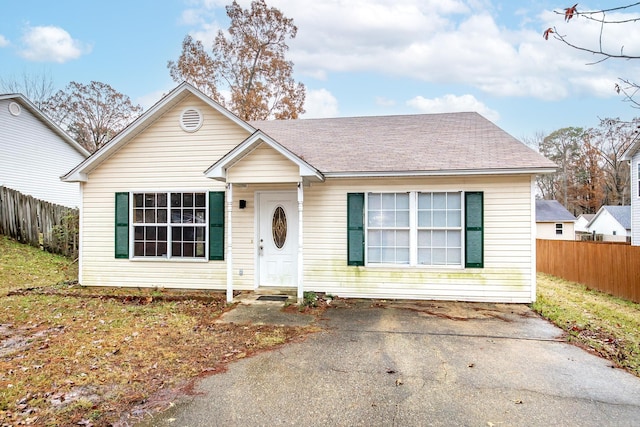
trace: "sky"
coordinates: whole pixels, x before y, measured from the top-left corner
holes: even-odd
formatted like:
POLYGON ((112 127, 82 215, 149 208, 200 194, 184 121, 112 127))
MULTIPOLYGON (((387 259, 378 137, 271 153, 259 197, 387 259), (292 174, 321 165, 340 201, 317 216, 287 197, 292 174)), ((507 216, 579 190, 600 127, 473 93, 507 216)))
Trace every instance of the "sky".
MULTIPOLYGON (((573 5, 564 0, 267 0, 268 5, 279 9, 298 26, 297 38, 288 41, 288 59, 294 62, 294 77, 308 88, 304 118, 436 113, 475 110, 520 140, 530 140, 564 127, 595 127, 603 117, 630 120, 640 114, 613 89, 619 78, 634 79, 640 70, 640 60, 607 60, 600 63, 594 55, 569 48, 555 39, 544 40, 543 31, 552 26, 575 43, 597 47, 600 26, 581 17, 565 22, 563 16, 554 12, 573 5)), ((94 81, 106 83, 147 109, 178 84, 171 79, 166 62, 179 59, 183 39, 188 34, 209 46, 218 31, 229 27, 224 6, 231 0, 23 0, 15 1, 1 0, 0 27, 0 80, 20 81, 26 76, 48 76, 58 91, 73 81, 85 84, 94 81)), ((640 23, 605 27, 602 39, 603 47, 631 55, 640 55, 640 23)), ((578 11, 612 7, 608 1, 578 4, 578 11)), ((640 15, 640 7, 606 15, 615 18, 624 13, 640 15)), ((251 0, 237 0, 241 6, 248 8, 251 0)))

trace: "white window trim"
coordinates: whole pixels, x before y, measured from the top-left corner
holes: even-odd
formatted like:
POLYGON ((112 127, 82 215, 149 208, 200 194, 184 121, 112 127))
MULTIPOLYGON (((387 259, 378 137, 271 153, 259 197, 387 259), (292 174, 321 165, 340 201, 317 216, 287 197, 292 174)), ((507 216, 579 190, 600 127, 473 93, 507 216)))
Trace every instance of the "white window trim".
POLYGON ((364 205, 364 232, 365 266, 368 268, 421 269, 432 270, 464 270, 466 261, 465 256, 465 207, 464 198, 465 192, 458 189, 436 189, 426 190, 411 190, 407 191, 399 190, 395 191, 383 190, 368 190, 364 191, 365 198, 364 205), (461 248, 460 265, 436 265, 418 264, 417 259, 418 248, 417 205, 417 193, 459 193, 461 205, 461 223, 460 227, 461 237, 461 248), (369 197, 369 193, 387 194, 409 193, 410 215, 410 264, 376 263, 370 263, 368 259, 369 248, 368 235, 369 225, 368 227, 369 197))
POLYGON ((209 225, 208 221, 209 215, 209 198, 208 193, 214 190, 208 189, 164 189, 146 189, 134 190, 129 192, 129 249, 130 256, 128 260, 136 262, 162 262, 195 263, 205 263, 209 261, 209 225), (175 257, 171 256, 171 226, 170 219, 171 215, 170 196, 171 193, 205 193, 205 221, 203 225, 205 230, 205 257, 175 257), (134 194, 141 193, 167 193, 167 217, 168 221, 167 226, 167 256, 158 256, 154 257, 140 256, 135 256, 135 226, 138 224, 134 222, 135 216, 134 194))

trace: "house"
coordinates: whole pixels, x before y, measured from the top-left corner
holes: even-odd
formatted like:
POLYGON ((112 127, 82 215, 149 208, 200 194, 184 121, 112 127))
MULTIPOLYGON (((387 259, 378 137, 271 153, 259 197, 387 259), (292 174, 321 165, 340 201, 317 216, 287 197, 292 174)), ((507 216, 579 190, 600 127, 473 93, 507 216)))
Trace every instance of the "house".
POLYGON ((622 160, 629 161, 630 165, 631 201, 631 244, 635 246, 640 246, 640 140, 637 135, 632 143, 623 155, 622 160))
POLYGON ((575 235, 574 227, 576 219, 565 207, 556 200, 535 200, 536 214, 536 238, 540 239, 557 240, 575 240, 575 235))
POLYGON ((518 302, 535 300, 535 175, 555 171, 557 166, 476 113, 463 113, 278 121, 244 122, 187 83, 182 83, 106 145, 63 177, 66 182, 80 182, 82 195, 79 279, 83 285, 212 289, 225 290, 230 301, 234 291, 251 291, 271 287, 295 289, 300 301, 304 291, 324 292, 343 297, 430 299, 518 302))
POLYGON ((0 94, 0 185, 51 203, 69 207, 77 207, 80 203, 79 184, 70 185, 59 180, 61 176, 89 156, 89 152, 71 138, 30 101, 21 94, 0 94))
POLYGON ((588 228, 587 229, 588 224, 593 218, 596 214, 582 214, 577 217, 574 227, 576 238, 576 240, 581 240, 584 235, 590 235, 588 228))
POLYGON ((625 242, 631 239, 631 206, 605 206, 600 208, 588 225, 587 228, 592 235, 598 240, 598 236, 602 236, 602 241, 609 242, 625 242))

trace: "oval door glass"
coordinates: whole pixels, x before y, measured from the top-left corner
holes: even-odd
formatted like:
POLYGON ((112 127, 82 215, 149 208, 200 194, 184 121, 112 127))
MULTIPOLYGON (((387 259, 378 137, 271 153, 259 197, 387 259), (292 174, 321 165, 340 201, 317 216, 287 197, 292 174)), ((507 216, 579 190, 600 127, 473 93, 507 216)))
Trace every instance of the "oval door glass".
POLYGON ((286 217, 285 212, 282 206, 278 206, 275 210, 273 215, 272 222, 272 234, 274 243, 277 248, 280 249, 284 246, 286 240, 287 232, 287 221, 286 217))

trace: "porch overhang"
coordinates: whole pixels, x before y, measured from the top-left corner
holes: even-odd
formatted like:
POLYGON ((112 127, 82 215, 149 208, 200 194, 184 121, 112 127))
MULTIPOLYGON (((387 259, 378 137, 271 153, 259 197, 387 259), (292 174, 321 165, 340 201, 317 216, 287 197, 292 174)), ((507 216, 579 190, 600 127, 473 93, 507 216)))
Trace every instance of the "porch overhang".
POLYGON ((308 183, 313 182, 324 182, 325 178, 322 173, 304 160, 261 131, 258 130, 215 163, 207 169, 204 173, 206 177, 227 183, 227 173, 228 169, 235 165, 251 153, 262 144, 266 144, 297 166, 299 171, 299 181, 308 183))

